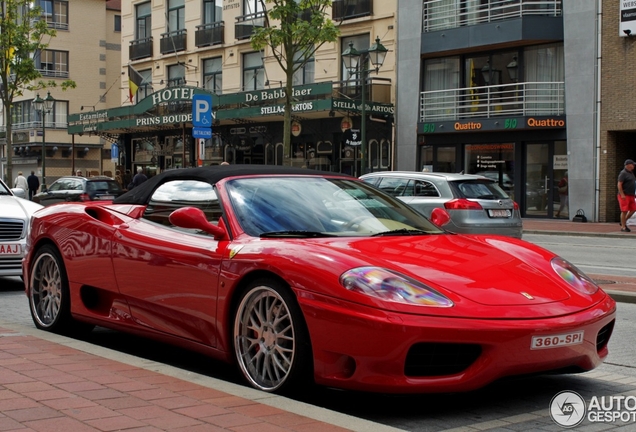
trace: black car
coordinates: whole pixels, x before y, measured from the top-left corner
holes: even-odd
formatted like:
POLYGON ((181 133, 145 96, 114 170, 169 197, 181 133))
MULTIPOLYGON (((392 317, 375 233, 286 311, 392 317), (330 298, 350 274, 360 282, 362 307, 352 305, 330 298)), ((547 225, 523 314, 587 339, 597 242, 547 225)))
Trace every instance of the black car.
POLYGON ((33 201, 41 204, 45 206, 61 202, 105 200, 112 200, 125 192, 113 178, 100 176, 86 178, 77 176, 71 176, 58 179, 49 186, 47 191, 40 192, 33 197, 33 201))

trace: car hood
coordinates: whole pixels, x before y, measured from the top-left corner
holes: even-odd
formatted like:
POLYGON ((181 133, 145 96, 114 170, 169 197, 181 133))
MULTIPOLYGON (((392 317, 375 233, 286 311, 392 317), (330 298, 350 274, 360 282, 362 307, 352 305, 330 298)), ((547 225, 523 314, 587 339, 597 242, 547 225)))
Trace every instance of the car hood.
POLYGON ((0 218, 9 218, 26 220, 34 213, 43 207, 41 205, 24 199, 12 196, 5 196, 3 194, 0 198, 0 218))
MULTIPOLYGON (((278 256, 292 263, 295 268, 306 268, 306 280, 297 279, 299 288, 314 290, 333 297, 350 297, 343 293, 337 279, 344 272, 357 267, 372 266, 386 268, 418 280, 445 295, 455 303, 454 314, 508 317, 519 313, 519 307, 527 311, 523 314, 542 316, 558 316, 589 307, 606 297, 602 290, 592 296, 580 293, 572 288, 553 270, 550 261, 555 254, 525 241, 501 236, 442 234, 438 235, 356 238, 295 239, 291 240, 263 239, 242 250, 248 260, 262 259, 262 253, 278 256), (333 276, 335 284, 326 283, 333 276), (323 281, 317 286, 315 280, 323 281)), ((419 313, 421 308, 399 307, 403 310, 419 313)))
POLYGON ((407 274, 445 292, 449 292, 483 305, 502 306, 537 304, 565 301, 570 297, 570 291, 564 286, 565 282, 553 271, 549 262, 554 254, 528 244, 496 236, 475 236, 435 235, 422 237, 413 237, 400 241, 394 237, 390 240, 375 242, 362 241, 352 243, 361 257, 374 257, 375 265, 390 268, 407 274))

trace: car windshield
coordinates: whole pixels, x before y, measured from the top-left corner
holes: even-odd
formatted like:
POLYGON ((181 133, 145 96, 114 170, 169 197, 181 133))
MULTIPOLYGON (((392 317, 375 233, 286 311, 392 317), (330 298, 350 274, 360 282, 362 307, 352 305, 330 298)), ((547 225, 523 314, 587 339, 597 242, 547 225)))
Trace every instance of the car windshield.
POLYGON ((250 178, 228 180, 227 187, 233 208, 239 222, 246 233, 254 237, 287 236, 313 237, 330 236, 352 236, 438 234, 444 232, 424 217, 400 201, 360 181, 314 177, 279 177, 275 178, 250 178))
POLYGON ((499 186, 497 183, 485 180, 471 180, 469 181, 460 181, 452 182, 453 186, 454 187, 459 190, 462 196, 468 199, 508 199, 509 197, 499 186))
POLYGON ((11 195, 11 193, 9 189, 5 184, 4 182, 0 181, 0 195, 11 195))

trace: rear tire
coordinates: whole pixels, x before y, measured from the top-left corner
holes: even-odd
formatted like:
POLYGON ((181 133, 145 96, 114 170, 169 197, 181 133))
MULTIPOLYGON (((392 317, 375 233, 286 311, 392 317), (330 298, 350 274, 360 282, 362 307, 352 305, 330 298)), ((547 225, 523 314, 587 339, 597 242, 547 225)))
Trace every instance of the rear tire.
POLYGON ((50 245, 45 245, 38 250, 34 257, 30 275, 30 282, 29 301, 32 318, 37 328, 43 330, 58 333, 86 333, 91 331, 94 326, 87 324, 75 322, 72 318, 70 310, 70 293, 68 280, 65 267, 62 259, 56 248, 50 245))
POLYGON ((253 282, 243 290, 236 310, 232 334, 236 361, 242 374, 249 384, 258 389, 268 392, 290 391, 311 381, 313 366, 309 336, 301 310, 290 290, 274 280, 268 279, 261 279, 253 282))

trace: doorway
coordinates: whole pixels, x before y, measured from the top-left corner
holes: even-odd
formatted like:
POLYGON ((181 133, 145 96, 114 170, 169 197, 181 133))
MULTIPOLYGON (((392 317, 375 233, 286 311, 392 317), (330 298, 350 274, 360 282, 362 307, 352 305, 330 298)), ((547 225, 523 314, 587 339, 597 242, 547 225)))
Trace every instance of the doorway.
POLYGON ((560 218, 569 219, 569 200, 567 164, 568 164, 567 147, 566 141, 556 141, 545 143, 528 143, 525 147, 525 199, 523 205, 523 214, 528 217, 560 218))

